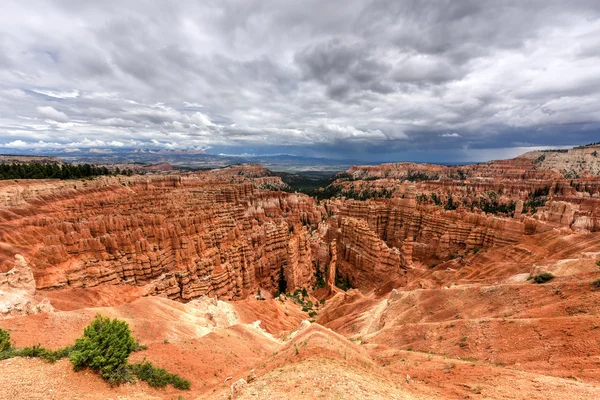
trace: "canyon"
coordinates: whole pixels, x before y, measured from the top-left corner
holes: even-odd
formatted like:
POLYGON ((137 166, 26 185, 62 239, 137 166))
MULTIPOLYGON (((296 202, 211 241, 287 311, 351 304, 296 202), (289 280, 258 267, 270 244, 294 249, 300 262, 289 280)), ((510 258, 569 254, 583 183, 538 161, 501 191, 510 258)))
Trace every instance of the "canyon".
POLYGON ((105 176, 81 180, 0 180, 0 328, 7 330, 18 346, 41 344, 54 349, 72 343, 97 312, 128 321, 135 335, 149 348, 131 356, 169 368, 193 382, 191 392, 154 389, 141 382, 112 388, 90 373, 74 373, 66 360, 52 364, 26 358, 0 361, 0 386, 9 398, 24 393, 41 398, 52 389, 52 398, 174 398, 353 398, 392 399, 479 398, 535 399, 600 397, 600 164, 597 145, 563 151, 529 152, 517 158, 464 166, 400 163, 352 167, 312 196, 295 191, 277 175, 257 164, 235 165, 215 170, 184 172, 166 166, 145 170, 145 174, 105 176), (543 273, 553 274, 550 282, 536 283, 535 277, 543 273))

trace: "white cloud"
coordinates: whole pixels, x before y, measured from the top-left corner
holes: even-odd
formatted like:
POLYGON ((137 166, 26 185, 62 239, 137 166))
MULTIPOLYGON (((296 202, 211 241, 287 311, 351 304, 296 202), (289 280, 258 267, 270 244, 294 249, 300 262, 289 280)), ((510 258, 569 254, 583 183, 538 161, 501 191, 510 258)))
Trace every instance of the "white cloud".
POLYGON ((382 151, 437 150, 452 151, 467 145, 476 148, 510 146, 524 136, 533 145, 568 144, 571 133, 581 142, 593 142, 600 127, 600 72, 597 55, 600 44, 600 7, 597 1, 498 2, 493 0, 460 3, 441 1, 427 7, 411 1, 330 1, 306 0, 301 7, 292 2, 244 2, 243 13, 232 2, 179 2, 147 4, 108 0, 74 8, 63 2, 5 2, 0 17, 1 54, 0 64, 0 144, 37 146, 116 147, 142 146, 189 148, 214 146, 229 154, 228 146, 262 154, 261 146, 306 146, 348 157, 382 151), (320 13, 304 12, 318 6, 320 13))
POLYGON ((25 142, 21 140, 17 140, 10 142, 3 145, 4 147, 9 148, 24 148, 28 147, 28 144, 25 142))
POLYGON ((59 91, 40 89, 32 89, 32 91, 49 97, 60 99, 71 99, 79 97, 80 94, 78 90, 57 90, 59 91))
MULTIPOLYGON (((357 139, 385 139, 386 137, 382 131, 378 129, 374 130, 364 130, 358 129, 352 126, 341 125, 335 124, 325 124, 324 128, 337 139, 350 139, 348 140, 357 139)), ((402 132, 399 137, 404 137, 402 132)), ((324 138, 325 139, 329 138, 326 135, 324 138)))
POLYGON ((200 108, 205 107, 202 104, 191 102, 184 101, 183 103, 186 108, 200 108))
POLYGON ((33 149, 34 148, 61 148, 62 144, 54 142, 37 141, 37 142, 31 141, 33 142, 26 142, 22 140, 16 140, 5 144, 0 145, 0 147, 13 148, 33 149))
POLYGON ((58 122, 69 122, 69 117, 65 113, 61 112, 50 106, 39 106, 35 108, 40 116, 58 122))

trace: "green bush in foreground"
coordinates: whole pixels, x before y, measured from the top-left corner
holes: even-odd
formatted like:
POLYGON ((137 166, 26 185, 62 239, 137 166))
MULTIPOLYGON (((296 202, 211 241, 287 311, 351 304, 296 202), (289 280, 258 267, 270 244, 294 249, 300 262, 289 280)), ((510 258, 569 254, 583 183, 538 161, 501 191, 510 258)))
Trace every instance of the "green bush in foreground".
POLYGON ((537 283, 540 284, 545 283, 553 279, 554 277, 554 275, 550 273, 546 272, 545 272, 537 275, 533 276, 533 280, 537 283))
POLYGON ((132 336, 127 322, 111 319, 97 314, 95 318, 89 326, 84 329, 83 337, 76 340, 76 343, 69 357, 76 371, 87 367, 91 369, 99 371, 102 377, 111 381, 115 378, 112 374, 118 372, 119 368, 125 366, 128 358, 131 353, 136 347, 136 343, 132 336))
POLYGON ((21 357, 32 357, 41 358, 51 362, 59 361, 57 360, 68 357, 72 350, 72 347, 66 347, 55 351, 46 349, 42 347, 39 344, 32 347, 27 347, 20 349, 13 349, 14 355, 21 357))
POLYGON ((11 348, 10 335, 6 330, 0 329, 0 352, 4 352, 10 349, 11 348))
POLYGON ((62 358, 68 357, 73 347, 66 347, 55 351, 44 348, 37 344, 32 347, 18 348, 12 348, 10 340, 10 334, 4 330, 0 329, 0 360, 16 357, 30 357, 41 358, 51 362, 54 362, 62 358))
POLYGON ((191 383, 187 380, 145 361, 139 364, 126 364, 131 352, 147 349, 133 338, 127 323, 116 319, 111 320, 98 314, 88 327, 84 329, 83 337, 77 339, 75 345, 54 351, 43 348, 39 344, 32 347, 18 348, 12 348, 10 340, 10 334, 4 330, 0 329, 0 360, 16 357, 34 357, 44 359, 52 363, 62 358, 69 357, 76 371, 85 368, 89 368, 96 371, 113 386, 126 382, 132 382, 136 377, 147 382, 151 387, 164 387, 169 384, 179 389, 190 390, 191 383))
POLYGON ((190 383, 188 380, 184 379, 177 375, 168 372, 164 369, 156 367, 151 363, 146 361, 141 362, 143 363, 131 365, 132 372, 141 380, 146 381, 151 387, 164 387, 170 384, 179 389, 186 390, 190 390, 190 383))
POLYGON ((78 339, 69 356, 76 370, 87 367, 99 371, 102 377, 114 386, 126 382, 131 382, 136 377, 147 382, 152 387, 164 387, 169 384, 179 389, 189 390, 191 383, 176 374, 172 374, 161 368, 154 367, 151 363, 145 361, 140 364, 127 365, 128 356, 134 351, 146 349, 147 347, 139 344, 132 336, 128 324, 123 321, 97 315, 89 326, 85 328, 83 337, 78 339))

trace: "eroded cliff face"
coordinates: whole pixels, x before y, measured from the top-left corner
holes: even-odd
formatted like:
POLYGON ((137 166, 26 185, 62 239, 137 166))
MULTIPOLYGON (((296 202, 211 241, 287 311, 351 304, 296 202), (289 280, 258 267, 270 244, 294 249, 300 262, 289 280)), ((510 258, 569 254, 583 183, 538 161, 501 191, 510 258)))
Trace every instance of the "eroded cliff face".
MULTIPOLYGON (((479 249, 517 244, 526 235, 550 229, 546 224, 524 216, 519 219, 501 217, 465 211, 452 211, 429 205, 418 205, 414 197, 383 199, 366 201, 344 200, 331 200, 326 203, 326 209, 333 210, 333 216, 323 226, 325 230, 321 237, 325 243, 337 242, 337 271, 340 277, 348 276, 353 286, 374 289, 392 281, 401 287, 406 280, 406 272, 416 267, 424 267, 442 262, 479 249)), ((327 263, 328 257, 322 257, 320 262, 327 263)))
MULTIPOLYGON (((340 209, 341 218, 357 218, 365 220, 373 232, 377 233, 379 237, 391 246, 400 248, 408 242, 412 242, 412 254, 418 258, 424 258, 428 255, 438 256, 477 247, 497 246, 516 243, 525 232, 525 225, 522 221, 463 211, 459 212, 446 210, 431 205, 419 206, 413 201, 405 199, 395 199, 373 202, 351 202, 340 209)), ((405 255, 405 259, 410 259, 409 255, 405 255)))
POLYGON ((583 176, 596 176, 600 174, 600 145, 596 144, 597 145, 583 146, 561 151, 529 152, 520 157, 531 159, 536 164, 536 168, 542 170, 554 170, 559 171, 567 178, 571 178, 583 176))
MULTIPOLYGON (((325 209, 333 217, 328 221, 329 231, 323 237, 328 241, 335 239, 338 245, 338 270, 350 276, 361 286, 376 287, 384 279, 400 281, 407 271, 413 268, 432 267, 486 248, 517 246, 526 237, 554 230, 567 234, 571 232, 598 232, 600 228, 600 177, 590 176, 574 179, 565 179, 561 171, 539 168, 540 160, 528 154, 514 159, 457 167, 407 163, 398 163, 350 168, 345 174, 340 174, 331 187, 338 197, 324 202, 325 209), (380 274, 374 277, 374 272, 379 270, 380 274)), ((461 268, 462 263, 458 260, 446 265, 449 268, 461 268)), ((595 157, 588 151, 585 157, 595 157)))
POLYGON ((470 177, 501 178, 513 180, 530 179, 545 180, 570 179, 600 176, 600 145, 596 144, 564 150, 531 151, 513 159, 491 161, 483 163, 452 167, 429 164, 418 164, 405 162, 384 164, 373 166, 353 166, 346 173, 356 179, 364 179, 385 178, 422 180, 431 179, 462 179, 470 177))
POLYGON ((494 178, 510 180, 532 179, 549 180, 563 178, 560 171, 550 168, 543 168, 539 167, 538 153, 526 153, 525 155, 512 159, 491 161, 483 163, 460 166, 447 166, 432 164, 420 164, 408 162, 389 163, 372 166, 353 166, 345 173, 354 179, 368 180, 386 178, 416 181, 438 180, 442 179, 459 180, 476 177, 483 178, 494 178))
POLYGON ((36 287, 34 277, 31 269, 22 255, 15 255, 14 264, 12 269, 5 273, 0 273, 0 319, 23 315, 27 315, 53 311, 53 308, 47 299, 43 299, 39 301, 34 298, 36 291, 36 287))
POLYGON ((3 270, 10 268, 10 259, 16 251, 26 256, 31 266, 38 289, 56 289, 121 284, 143 286, 148 294, 161 295, 185 301, 204 295, 227 299, 237 299, 256 294, 258 288, 275 291, 282 270, 289 289, 309 287, 313 274, 308 230, 302 225, 319 222, 322 213, 309 196, 256 189, 264 182, 245 178, 241 181, 237 169, 231 177, 207 173, 184 176, 124 177, 82 182, 14 182, 4 186, 4 205, 0 239, 8 249, 3 254, 3 270))
POLYGON ((259 289, 275 295, 284 279, 289 290, 314 286, 317 266, 334 277, 348 279, 352 285, 366 289, 378 288, 392 281, 399 287, 406 282, 407 271, 443 263, 481 249, 518 244, 524 237, 554 230, 593 232, 600 230, 600 181, 597 176, 568 181, 551 171, 536 172, 533 157, 522 157, 517 159, 462 167, 450 167, 401 163, 370 167, 353 167, 334 184, 354 192, 371 193, 387 190, 385 197, 361 201, 338 197, 320 202, 308 196, 277 191, 287 185, 259 165, 239 166, 188 174, 105 177, 87 181, 6 181, 0 183, 0 241, 3 245, 0 255, 1 271, 12 269, 15 254, 25 255, 34 274, 37 290, 56 290, 126 284, 140 288, 142 293, 186 301, 205 295, 231 300, 255 296, 259 289), (494 208, 511 204, 510 212, 482 207, 482 197, 494 202, 494 208), (545 201, 531 206, 537 195, 545 201))
POLYGON ((372 231, 364 220, 350 217, 339 218, 339 226, 337 230, 336 247, 337 255, 336 272, 340 278, 348 277, 353 286, 367 289, 373 289, 383 285, 388 282, 393 281, 400 283, 403 279, 403 272, 408 264, 404 259, 404 255, 396 248, 391 248, 372 231))

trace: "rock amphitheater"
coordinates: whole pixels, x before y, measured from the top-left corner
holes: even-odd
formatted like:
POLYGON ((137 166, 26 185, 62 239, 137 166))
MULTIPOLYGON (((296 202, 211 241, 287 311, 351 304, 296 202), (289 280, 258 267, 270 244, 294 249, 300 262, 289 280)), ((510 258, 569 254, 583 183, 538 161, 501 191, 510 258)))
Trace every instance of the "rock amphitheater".
POLYGON ((74 372, 67 359, 52 364, 38 359, 16 358, 0 361, 0 398, 47 398, 336 399, 600 399, 600 159, 595 147, 559 152, 533 152, 514 159, 457 167, 403 163, 350 168, 328 188, 337 194, 325 200, 286 191, 287 184, 258 165, 236 166, 203 172, 99 177, 89 180, 32 180, 0 181, 0 328, 9 332, 16 345, 58 348, 72 343, 97 312, 127 321, 136 337, 149 348, 132 354, 133 361, 146 359, 193 382, 190 391, 155 389, 142 382, 112 387, 90 371, 74 372), (550 272, 555 278, 540 285, 531 277, 550 272), (280 293, 282 282, 288 295, 280 293), (385 196, 372 195, 385 189, 385 196))

